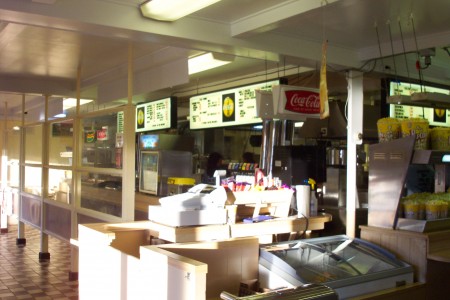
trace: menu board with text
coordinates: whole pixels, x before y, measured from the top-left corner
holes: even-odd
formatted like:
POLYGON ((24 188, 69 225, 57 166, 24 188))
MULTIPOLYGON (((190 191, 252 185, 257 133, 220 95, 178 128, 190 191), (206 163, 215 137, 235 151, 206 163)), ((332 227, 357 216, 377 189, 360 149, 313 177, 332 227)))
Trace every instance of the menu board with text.
MULTIPOLYGON (((431 126, 450 127, 450 111, 446 109, 405 105, 399 104, 390 104, 390 117, 399 119, 412 118, 426 118, 431 126)), ((430 92, 434 92, 448 94, 448 90, 427 86, 421 86, 417 84, 413 84, 402 82, 390 82, 390 95, 405 95, 409 96, 413 93, 420 92, 423 90, 430 92)))
POLYGON ((136 132, 141 132, 158 130, 172 128, 176 125, 176 100, 172 97, 137 105, 136 108, 136 132))
POLYGON ((258 123, 262 122, 261 118, 257 117, 256 98, 256 94, 255 90, 264 90, 271 91, 273 86, 279 84, 278 80, 250 85, 212 93, 196 96, 190 98, 190 129, 201 129, 215 127, 232 126, 258 123))

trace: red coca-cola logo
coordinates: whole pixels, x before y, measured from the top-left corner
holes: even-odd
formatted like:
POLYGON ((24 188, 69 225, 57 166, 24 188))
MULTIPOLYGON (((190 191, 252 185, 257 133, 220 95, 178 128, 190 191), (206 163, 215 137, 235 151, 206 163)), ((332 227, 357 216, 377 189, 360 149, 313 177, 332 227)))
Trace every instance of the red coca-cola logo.
POLYGON ((285 110, 297 113, 308 114, 320 114, 320 102, 319 93, 314 92, 310 91, 298 90, 291 90, 289 91, 285 91, 286 99, 285 110))

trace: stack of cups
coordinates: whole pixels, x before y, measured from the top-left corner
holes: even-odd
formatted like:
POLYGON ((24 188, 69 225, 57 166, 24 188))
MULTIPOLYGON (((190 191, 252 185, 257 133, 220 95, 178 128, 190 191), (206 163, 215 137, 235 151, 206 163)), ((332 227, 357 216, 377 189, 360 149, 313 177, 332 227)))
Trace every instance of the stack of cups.
POLYGON ((297 206, 298 218, 307 217, 311 216, 310 215, 310 200, 311 188, 309 184, 305 184, 307 185, 297 185, 295 186, 296 190, 296 202, 297 206))

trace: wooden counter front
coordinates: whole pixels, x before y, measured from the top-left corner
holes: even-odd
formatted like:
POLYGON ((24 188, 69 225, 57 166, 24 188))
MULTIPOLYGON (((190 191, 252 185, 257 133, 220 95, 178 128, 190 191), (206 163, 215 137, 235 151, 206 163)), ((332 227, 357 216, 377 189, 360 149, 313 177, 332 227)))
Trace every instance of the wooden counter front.
POLYGON ((446 299, 450 293, 450 287, 448 277, 450 270, 450 229, 424 233, 375 227, 371 226, 361 226, 361 238, 380 246, 396 255, 400 259, 413 266, 415 281, 426 283, 426 299, 446 299))

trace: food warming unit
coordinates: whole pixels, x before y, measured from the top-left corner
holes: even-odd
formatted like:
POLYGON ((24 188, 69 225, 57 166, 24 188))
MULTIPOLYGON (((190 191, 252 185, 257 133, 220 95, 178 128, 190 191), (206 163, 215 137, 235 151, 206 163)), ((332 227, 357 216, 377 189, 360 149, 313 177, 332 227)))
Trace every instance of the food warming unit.
POLYGON ((336 291, 340 299, 344 299, 398 286, 413 282, 413 270, 411 266, 401 261, 385 250, 371 243, 358 239, 351 239, 343 235, 284 242, 266 245, 260 248, 260 255, 259 264, 261 285, 273 289, 283 287, 294 287, 306 284, 323 284, 336 291))

